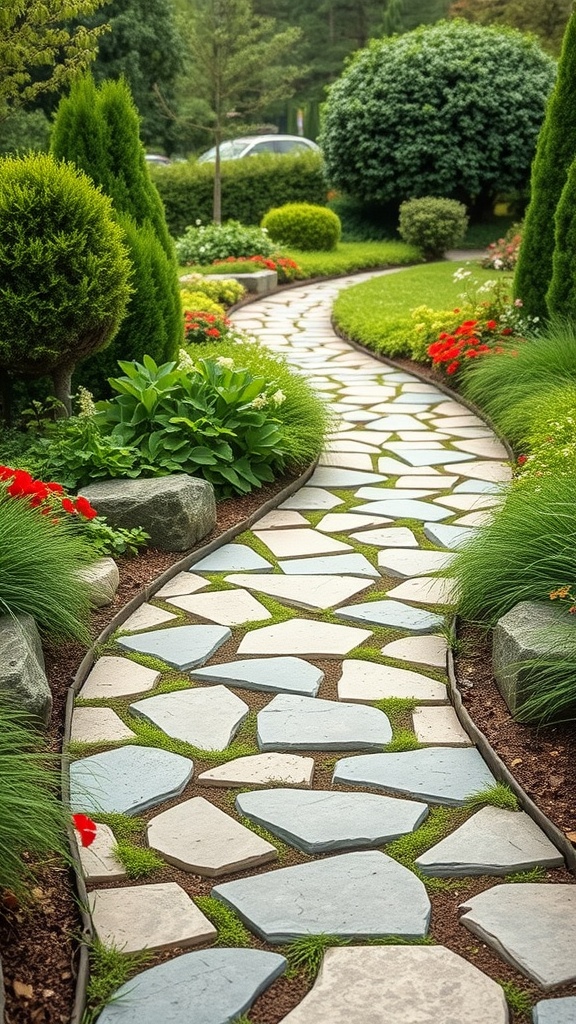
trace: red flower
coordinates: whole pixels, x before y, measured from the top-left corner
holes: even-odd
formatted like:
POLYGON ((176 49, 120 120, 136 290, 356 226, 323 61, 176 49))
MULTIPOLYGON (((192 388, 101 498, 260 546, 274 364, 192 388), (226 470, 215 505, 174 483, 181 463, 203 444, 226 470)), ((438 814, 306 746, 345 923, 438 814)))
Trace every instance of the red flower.
POLYGON ((74 504, 70 498, 67 497, 62 500, 62 509, 66 512, 70 514, 76 514, 77 510, 74 504))
POLYGON ((88 847, 95 841, 97 830, 97 826, 94 821, 84 814, 79 813, 72 816, 74 827, 79 834, 82 847, 88 847))
POLYGON ((486 324, 486 328, 492 330, 494 330, 497 326, 497 324, 495 320, 488 320, 486 324))
POLYGON ((97 516, 97 511, 91 506, 89 500, 82 496, 79 496, 76 500, 76 506, 75 504, 76 511, 80 513, 85 519, 92 520, 97 516))
POLYGON ((526 463, 528 458, 526 455, 519 455, 517 459, 517 461, 518 465, 522 465, 526 463))
POLYGON ((210 328, 206 330, 206 334, 211 337, 216 337, 214 338, 220 337, 220 332, 215 328, 210 328))
POLYGON ((446 373, 450 375, 454 374, 458 370, 460 363, 456 360, 452 361, 446 368, 446 373))
POLYGON ((501 333, 502 333, 503 336, 508 336, 512 335, 513 332, 511 328, 508 327, 503 329, 501 333))
POLYGON ((56 494, 63 494, 64 490, 63 486, 58 483, 54 482, 50 482, 45 485, 49 491, 56 494))

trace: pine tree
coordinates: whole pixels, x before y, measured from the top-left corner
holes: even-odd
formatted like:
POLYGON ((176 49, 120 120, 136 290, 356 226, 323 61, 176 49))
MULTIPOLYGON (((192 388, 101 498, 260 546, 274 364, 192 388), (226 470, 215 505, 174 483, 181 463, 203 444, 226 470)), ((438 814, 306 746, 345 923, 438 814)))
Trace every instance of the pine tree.
POLYGON ((574 101, 574 88, 576 81, 576 12, 571 15, 564 39, 556 84, 548 105, 532 168, 530 204, 527 211, 522 243, 514 284, 514 294, 523 301, 527 314, 545 319, 548 311, 546 297, 552 279, 555 238, 554 215, 567 179, 568 171, 576 155, 576 105, 574 101))
POLYGON ((576 158, 571 164, 555 215, 555 247, 553 257, 553 273, 547 296, 547 304, 550 315, 562 316, 576 323, 576 158))

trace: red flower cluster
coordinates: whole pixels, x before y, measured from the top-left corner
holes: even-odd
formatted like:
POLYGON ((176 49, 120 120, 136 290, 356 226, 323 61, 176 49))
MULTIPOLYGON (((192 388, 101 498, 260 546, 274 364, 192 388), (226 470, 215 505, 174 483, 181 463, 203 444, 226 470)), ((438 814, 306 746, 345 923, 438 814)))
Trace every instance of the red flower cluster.
POLYGON ((97 832, 97 827, 96 823, 86 815, 81 813, 77 813, 72 816, 73 825, 79 836, 82 847, 89 847, 95 840, 97 832))
POLYGON ((35 479, 27 471, 0 465, 0 482, 7 483, 6 492, 10 497, 21 498, 28 498, 31 508, 40 507, 44 515, 54 511, 54 499, 58 500, 59 506, 64 512, 74 515, 79 514, 90 521, 98 514, 86 498, 80 496, 73 500, 65 495, 64 488, 60 484, 53 482, 46 483, 35 479))
MULTIPOLYGON (((482 341, 477 330, 479 320, 466 320, 451 335, 443 331, 439 336, 438 340, 428 347, 428 353, 431 357, 434 365, 446 363, 446 373, 451 376, 461 367, 461 358, 474 358, 494 350, 482 341)), ((490 320, 485 323, 485 328, 490 331, 494 331, 497 326, 495 320, 490 320)))
MULTIPOLYGON (((252 264, 260 269, 267 269, 277 272, 279 281, 282 283, 296 279, 301 272, 299 265, 293 260, 287 257, 276 256, 270 257, 266 257, 259 255, 248 257, 229 257, 225 259, 213 261, 213 265, 236 264, 241 263, 252 264)), ((253 270, 252 266, 246 270, 253 270)))
POLYGON ((186 342, 200 343, 210 338, 219 338, 225 336, 228 330, 232 325, 230 320, 223 316, 200 311, 186 311, 184 315, 184 322, 186 342))

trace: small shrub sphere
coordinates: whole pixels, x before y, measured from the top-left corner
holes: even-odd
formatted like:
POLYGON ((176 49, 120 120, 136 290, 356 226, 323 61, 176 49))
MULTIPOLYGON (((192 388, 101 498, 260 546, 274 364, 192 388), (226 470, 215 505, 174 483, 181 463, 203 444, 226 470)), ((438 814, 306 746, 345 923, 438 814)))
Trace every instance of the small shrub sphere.
POLYGON ((305 251, 330 251, 335 249, 341 236, 341 223, 339 218, 333 211, 321 206, 304 203, 292 203, 270 210, 263 219, 261 224, 274 242, 305 251))
POLYGON ((404 241, 421 249, 425 257, 430 259, 442 257, 446 251, 459 243, 465 235, 468 223, 465 206, 455 200, 429 197, 425 197, 418 199, 411 199, 400 205, 399 234, 404 241))

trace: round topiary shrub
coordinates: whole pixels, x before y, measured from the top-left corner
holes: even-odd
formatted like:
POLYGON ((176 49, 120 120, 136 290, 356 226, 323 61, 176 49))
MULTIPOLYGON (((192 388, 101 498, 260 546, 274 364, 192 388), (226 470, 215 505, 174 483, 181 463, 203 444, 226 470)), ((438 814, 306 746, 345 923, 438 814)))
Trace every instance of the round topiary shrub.
POLYGON ((446 251, 459 243, 465 235, 468 223, 465 206, 455 200, 430 197, 409 200, 401 204, 399 214, 399 234, 404 241, 421 249, 424 256, 429 259, 442 257, 446 251))
POLYGON ((274 242, 305 251, 330 251, 336 248, 341 235, 341 223, 339 218, 333 211, 321 206, 304 203, 293 203, 269 210, 260 223, 274 242))
POLYGON ((86 174, 69 164, 57 162, 46 153, 0 160, 0 367, 17 376, 52 376, 56 396, 70 409, 70 384, 72 369, 77 362, 110 343, 122 321, 130 293, 129 281, 131 266, 124 246, 122 229, 113 220, 111 201, 96 188, 86 174))

